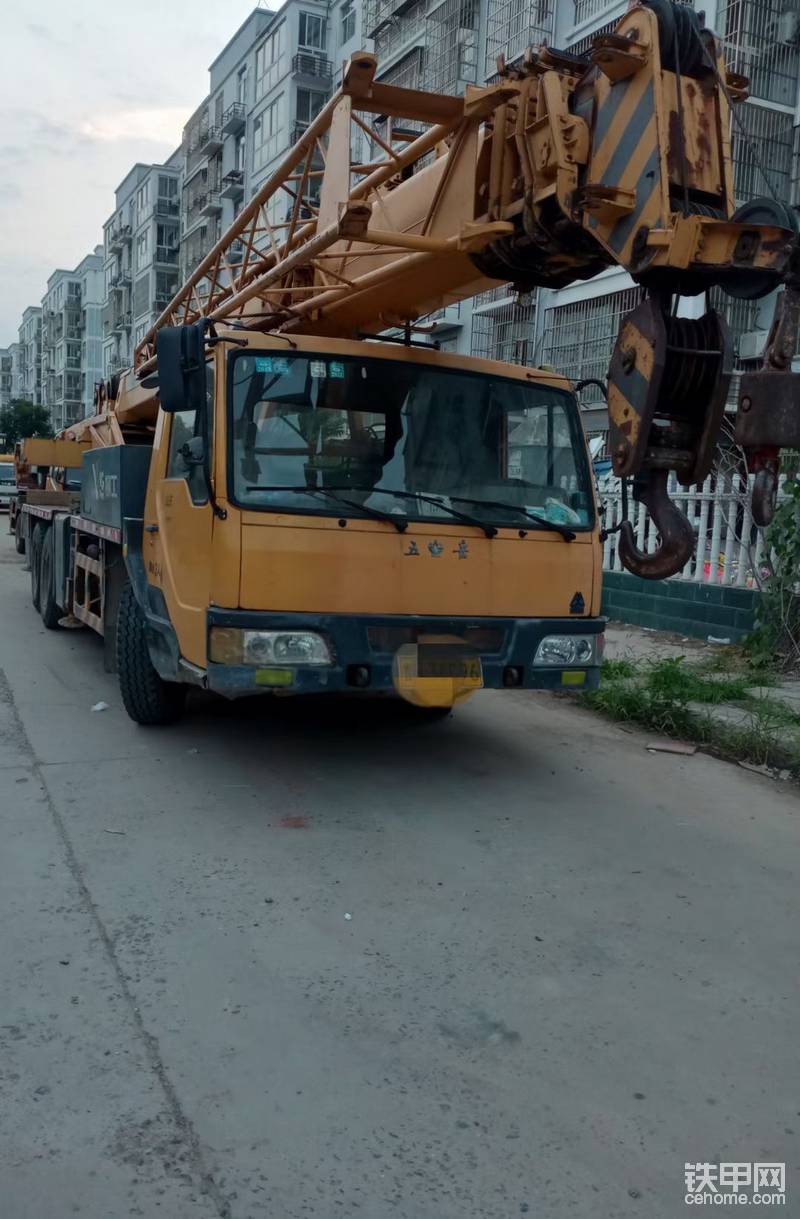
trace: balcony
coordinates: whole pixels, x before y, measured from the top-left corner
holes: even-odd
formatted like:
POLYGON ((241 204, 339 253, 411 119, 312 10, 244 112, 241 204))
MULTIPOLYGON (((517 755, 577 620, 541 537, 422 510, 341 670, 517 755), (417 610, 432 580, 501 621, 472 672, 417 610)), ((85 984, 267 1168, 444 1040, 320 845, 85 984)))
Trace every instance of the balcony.
POLYGON ((239 239, 234 239, 230 244, 227 253, 229 263, 233 264, 237 264, 243 261, 245 245, 243 241, 239 239))
POLYGON ((173 298, 172 295, 167 295, 159 294, 151 301, 151 312, 159 317, 167 307, 173 298))
POLYGON ((125 311, 120 313, 118 318, 119 328, 123 330, 130 330, 132 323, 132 315, 131 311, 125 311))
POLYGON ((394 18, 401 16, 408 8, 413 6, 415 0, 367 0, 364 5, 363 26, 363 33, 372 38, 377 32, 394 18))
POLYGON ((131 283, 131 276, 128 270, 119 270, 110 277, 109 282, 109 287, 113 290, 123 290, 130 287, 131 283))
POLYGON ((179 252, 177 247, 157 246, 155 251, 154 262, 161 265, 177 265, 179 252))
POLYGON ((177 198, 160 198, 156 200, 154 207, 154 215, 161 217, 177 217, 179 214, 179 204, 177 198))
POLYGON ((227 135, 235 135, 239 134, 244 130, 246 123, 246 108, 243 102, 237 102, 230 105, 223 115, 222 122, 222 132, 227 135))
POLYGON ((222 205, 219 192, 212 190, 198 200, 198 212, 201 217, 213 217, 220 214, 222 210, 222 205))
POLYGON ((327 84, 331 83, 333 75, 333 63, 324 56, 312 53, 297 53, 292 60, 292 74, 312 78, 327 84))
POLYGON ((236 200, 242 198, 244 191, 244 171, 241 169, 235 169, 223 176, 221 184, 220 198, 236 200))
POLYGON ((223 145, 223 134, 221 128, 212 126, 200 132, 198 142, 198 149, 203 155, 212 156, 221 150, 223 145))

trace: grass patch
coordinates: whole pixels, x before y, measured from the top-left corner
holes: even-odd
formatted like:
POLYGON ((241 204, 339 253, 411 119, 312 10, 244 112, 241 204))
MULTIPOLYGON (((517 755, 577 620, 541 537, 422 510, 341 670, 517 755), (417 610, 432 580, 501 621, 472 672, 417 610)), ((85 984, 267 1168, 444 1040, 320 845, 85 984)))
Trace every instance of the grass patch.
POLYGON ((604 662, 600 688, 582 697, 590 707, 615 720, 634 723, 661 734, 697 742, 726 758, 789 769, 795 778, 800 778, 800 715, 774 698, 754 696, 748 692, 755 685, 768 686, 774 683, 773 673, 760 669, 756 677, 747 664, 732 656, 723 667, 715 657, 713 663, 688 664, 683 657, 637 663, 626 658, 604 662), (747 711, 750 721, 743 727, 713 719, 711 707, 733 703, 747 711), (707 706, 709 713, 698 712, 696 704, 707 706))
POLYGON ((713 676, 687 664, 682 656, 649 663, 649 672, 646 676, 646 683, 649 689, 660 697, 681 702, 698 702, 716 704, 741 700, 747 696, 748 687, 754 683, 745 676, 729 675, 718 672, 713 676))

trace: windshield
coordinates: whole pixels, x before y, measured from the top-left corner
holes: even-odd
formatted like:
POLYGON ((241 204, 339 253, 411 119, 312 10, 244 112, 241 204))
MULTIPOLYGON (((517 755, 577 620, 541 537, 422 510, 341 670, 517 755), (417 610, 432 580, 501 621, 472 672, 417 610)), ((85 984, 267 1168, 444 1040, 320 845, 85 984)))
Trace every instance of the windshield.
POLYGON ((13 463, 0 463, 0 483, 5 484, 15 484, 15 469, 13 463))
POLYGON ((342 516, 380 512, 442 522, 457 519, 453 509, 490 523, 533 529, 550 523, 587 528, 593 523, 593 508, 585 446, 574 398, 563 391, 525 382, 367 357, 328 358, 296 355, 253 355, 241 352, 232 354, 232 468, 234 500, 244 507, 342 516))

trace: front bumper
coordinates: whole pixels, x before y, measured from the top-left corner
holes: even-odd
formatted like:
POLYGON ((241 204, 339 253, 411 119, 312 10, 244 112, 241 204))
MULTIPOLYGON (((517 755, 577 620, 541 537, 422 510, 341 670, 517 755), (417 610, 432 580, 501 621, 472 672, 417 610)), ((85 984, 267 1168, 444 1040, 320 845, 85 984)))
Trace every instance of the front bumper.
MULTIPOLYGON (((353 691, 385 693, 395 690, 394 657, 399 648, 427 636, 448 636, 464 640, 481 660, 483 688, 498 689, 509 687, 509 671, 514 670, 513 688, 580 691, 598 688, 600 666, 533 667, 533 658, 543 636, 555 634, 600 634, 606 625, 604 618, 470 618, 274 613, 211 608, 208 613, 208 627, 230 627, 242 629, 312 631, 322 635, 328 643, 335 662, 329 666, 291 668, 291 681, 279 687, 286 693, 309 693, 353 691), (368 669, 369 680, 365 686, 354 679, 355 669, 368 669)), ((207 663, 207 688, 227 697, 265 691, 264 671, 252 666, 207 663)))

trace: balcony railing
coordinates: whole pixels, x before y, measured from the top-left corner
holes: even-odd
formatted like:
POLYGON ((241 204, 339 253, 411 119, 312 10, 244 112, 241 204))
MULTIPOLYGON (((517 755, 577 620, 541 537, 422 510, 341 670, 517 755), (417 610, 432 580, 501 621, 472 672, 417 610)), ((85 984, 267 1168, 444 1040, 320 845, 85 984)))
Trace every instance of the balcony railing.
POLYGON ((244 171, 241 169, 235 169, 224 175, 221 182, 220 198, 238 199, 244 194, 244 171))
POLYGON ((179 203, 177 198, 158 198, 155 203, 154 208, 155 215, 159 216, 174 217, 179 215, 179 203))
MULTIPOLYGON (((305 122, 296 121, 291 130, 291 144, 295 144, 300 140, 307 130, 310 124, 305 122)), ((312 166, 319 169, 324 164, 322 154, 317 143, 314 149, 312 160, 312 166)))
POLYGON ((246 108, 243 102, 236 102, 229 106, 223 115, 222 122, 222 132, 225 134, 239 134, 244 130, 246 122, 246 108))
POLYGON ((156 246, 154 261, 158 264, 169 265, 177 265, 179 252, 177 247, 156 246))
POLYGON ((199 200, 199 214, 204 217, 211 217, 219 214, 222 210, 222 206, 219 191, 211 190, 199 200))
POLYGON ((331 82, 333 75, 333 63, 326 57, 312 53, 297 53, 292 60, 292 72, 297 75, 312 77, 327 83, 331 82))
POLYGON ((223 135, 220 127, 211 126, 200 131, 198 142, 198 148, 204 154, 211 156, 222 149, 223 141, 223 135))
POLYGON ((155 314, 160 315, 169 304, 174 294, 168 295, 158 293, 151 303, 151 311, 155 314))

